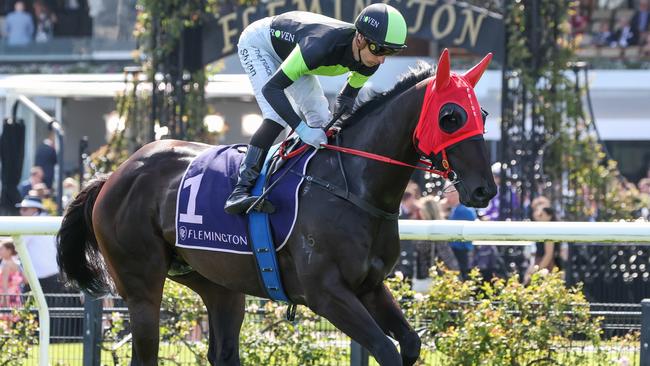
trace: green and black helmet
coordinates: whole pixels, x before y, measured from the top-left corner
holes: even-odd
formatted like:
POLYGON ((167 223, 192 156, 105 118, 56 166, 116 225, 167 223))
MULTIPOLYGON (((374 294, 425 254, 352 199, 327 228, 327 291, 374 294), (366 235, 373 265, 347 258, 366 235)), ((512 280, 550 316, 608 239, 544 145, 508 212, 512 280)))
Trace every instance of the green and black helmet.
POLYGON ((369 42, 370 51, 376 55, 388 55, 397 53, 406 48, 407 25, 403 17, 399 11, 392 6, 381 3, 377 3, 369 6, 363 9, 355 21, 355 26, 358 32, 364 36, 369 42))

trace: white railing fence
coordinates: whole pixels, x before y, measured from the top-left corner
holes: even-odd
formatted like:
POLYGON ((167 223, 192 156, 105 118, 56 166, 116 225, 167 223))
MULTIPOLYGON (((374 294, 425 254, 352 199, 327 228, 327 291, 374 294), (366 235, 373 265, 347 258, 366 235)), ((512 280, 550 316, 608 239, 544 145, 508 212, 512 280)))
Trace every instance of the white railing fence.
MULTIPOLYGON (((464 221, 432 221, 400 220, 400 238, 406 240, 422 240, 487 241, 530 241, 581 242, 613 243, 646 242, 650 243, 650 222, 618 222, 614 223, 590 222, 496 222, 464 221)), ((62 217, 0 217, 0 236, 12 236, 31 288, 37 301, 40 322, 39 343, 39 366, 48 365, 49 338, 49 311, 29 254, 21 239, 21 235, 49 235, 56 234, 61 224, 62 217)))

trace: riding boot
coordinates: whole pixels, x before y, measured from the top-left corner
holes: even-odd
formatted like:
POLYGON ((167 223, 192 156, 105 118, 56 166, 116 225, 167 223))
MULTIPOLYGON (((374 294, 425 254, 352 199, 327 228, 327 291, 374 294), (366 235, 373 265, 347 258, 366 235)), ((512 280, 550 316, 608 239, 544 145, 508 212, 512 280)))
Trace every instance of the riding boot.
MULTIPOLYGON (((259 198, 251 195, 251 191, 259 175, 265 160, 267 151, 253 145, 249 145, 247 152, 240 166, 238 182, 226 202, 224 208, 225 212, 232 214, 241 214, 246 212, 252 204, 259 198)), ((255 210, 270 213, 274 211, 273 205, 268 200, 263 200, 255 210)))

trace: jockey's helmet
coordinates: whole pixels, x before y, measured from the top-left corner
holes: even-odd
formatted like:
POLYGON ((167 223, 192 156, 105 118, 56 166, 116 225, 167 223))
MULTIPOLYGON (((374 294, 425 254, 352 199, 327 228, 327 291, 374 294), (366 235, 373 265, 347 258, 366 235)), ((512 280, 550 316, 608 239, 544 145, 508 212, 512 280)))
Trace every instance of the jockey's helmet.
POLYGON ((374 55, 387 55, 394 54, 406 48, 407 25, 404 18, 400 12, 392 6, 381 3, 377 3, 368 6, 362 10, 355 21, 355 26, 358 32, 365 37, 369 44, 370 50, 374 55))

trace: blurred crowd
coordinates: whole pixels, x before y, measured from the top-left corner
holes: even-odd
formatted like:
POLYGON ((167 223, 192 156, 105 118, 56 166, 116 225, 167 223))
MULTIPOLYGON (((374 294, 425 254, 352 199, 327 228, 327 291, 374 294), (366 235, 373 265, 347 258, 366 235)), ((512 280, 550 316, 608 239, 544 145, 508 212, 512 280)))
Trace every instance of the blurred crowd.
MULTIPOLYGON (((550 242, 522 243, 509 243, 505 246, 492 242, 439 242, 402 240, 401 245, 400 257, 394 271, 402 272, 403 276, 411 281, 416 290, 425 290, 428 286, 430 269, 440 263, 449 269, 458 271, 461 278, 466 278, 472 268, 478 268, 483 278, 487 280, 497 277, 505 278, 516 274, 522 283, 528 283, 533 273, 542 270, 564 269, 568 263, 569 253, 567 244, 550 242), (523 261, 515 264, 505 255, 507 245, 521 245, 519 252, 523 254, 523 261)), ((499 204, 502 192, 492 199, 487 208, 478 210, 467 207, 460 203, 458 194, 452 185, 445 186, 440 195, 431 194, 423 196, 421 188, 415 181, 410 181, 404 193, 400 207, 401 219, 422 220, 473 220, 494 221, 499 220, 499 204)), ((545 222, 558 220, 558 214, 550 199, 542 195, 524 203, 527 220, 545 222)), ((650 164, 646 170, 646 175, 638 181, 635 187, 645 202, 650 202, 650 164)), ((501 164, 497 162, 491 167, 495 182, 499 185, 501 164)), ((639 218, 650 220, 650 208, 646 207, 639 214, 639 218)))
POLYGON ((0 38, 4 39, 5 43, 10 46, 26 46, 34 42, 39 43, 45 43, 56 37, 75 37, 90 36, 92 23, 90 18, 87 0, 0 0, 0 38))
MULTIPOLYGON (((612 49, 612 56, 623 55, 627 56, 634 55, 645 57, 650 57, 650 0, 611 0, 607 1, 599 0, 580 0, 575 3, 570 19, 573 36, 579 37, 581 47, 587 50, 594 48, 599 49, 612 49)), ((601 51, 600 56, 605 55, 601 51)))
MULTIPOLYGON (((57 164, 57 155, 55 147, 55 133, 51 128, 46 138, 37 146, 34 158, 34 164, 30 169, 28 178, 21 182, 17 187, 20 194, 23 198, 16 206, 19 216, 45 216, 58 214, 58 208, 54 195, 54 181, 57 164)), ((56 256, 56 240, 54 235, 28 235, 22 237, 25 247, 29 253, 36 276, 44 293, 55 295, 47 297, 49 306, 58 307, 69 306, 78 303, 78 299, 57 295, 69 293, 60 277, 56 256)), ((8 323, 1 320, 11 320, 11 314, 5 309, 22 306, 23 301, 23 294, 30 291, 30 285, 24 272, 22 264, 14 243, 12 237, 0 237, 0 308, 5 308, 0 313, 0 326, 8 323)), ((78 180, 72 177, 68 177, 63 180, 62 203, 64 209, 69 204, 79 190, 78 180)), ((75 329, 69 328, 65 331, 62 327, 52 326, 52 332, 78 332, 78 323, 75 329)))

